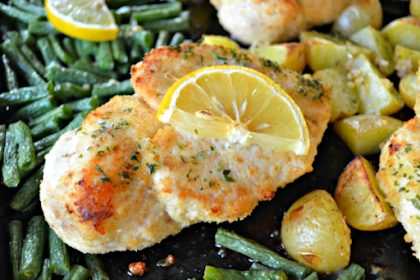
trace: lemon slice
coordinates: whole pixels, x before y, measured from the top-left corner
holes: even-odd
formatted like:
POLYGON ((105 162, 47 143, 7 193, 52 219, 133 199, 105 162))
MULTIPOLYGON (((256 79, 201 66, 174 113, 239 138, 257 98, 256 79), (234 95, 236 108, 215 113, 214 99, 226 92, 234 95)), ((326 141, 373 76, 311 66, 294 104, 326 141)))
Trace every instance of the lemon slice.
POLYGON ((108 41, 116 39, 118 34, 118 27, 115 23, 115 19, 103 0, 45 0, 45 6, 48 20, 52 23, 55 28, 66 35, 80 39, 98 42, 101 41, 108 41))
POLYGON ((215 45, 219 46, 220 45, 227 48, 240 50, 240 48, 239 44, 233 40, 229 38, 224 36, 214 35, 203 35, 203 44, 211 45, 215 45))
POLYGON ((203 137, 210 137, 224 140, 231 143, 237 143, 245 145, 256 144, 271 148, 280 151, 292 151, 299 155, 307 155, 309 148, 309 135, 305 120, 299 108, 289 95, 282 90, 280 86, 264 75, 250 68, 233 66, 213 66, 200 69, 178 80, 166 93, 160 106, 157 117, 161 122, 171 124, 188 132, 203 137))

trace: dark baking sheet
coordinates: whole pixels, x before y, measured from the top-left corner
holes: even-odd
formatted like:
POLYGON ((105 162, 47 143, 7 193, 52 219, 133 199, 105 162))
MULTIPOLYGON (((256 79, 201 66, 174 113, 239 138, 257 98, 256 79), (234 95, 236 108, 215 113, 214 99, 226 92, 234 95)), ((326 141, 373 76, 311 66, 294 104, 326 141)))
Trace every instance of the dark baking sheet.
MULTIPOLYGON (((219 224, 198 224, 184 230, 176 236, 169 237, 157 245, 139 252, 123 252, 104 254, 102 259, 111 279, 118 280, 138 278, 147 279, 176 279, 201 278, 206 264, 222 268, 247 269, 251 264, 246 257, 228 250, 225 255, 219 254, 219 250, 214 243, 214 235, 218 227, 227 228, 254 240, 285 256, 278 233, 284 212, 296 199, 315 189, 325 189, 333 194, 339 176, 344 168, 354 157, 329 126, 320 146, 314 165, 314 171, 300 178, 283 189, 279 189, 274 199, 268 202, 262 202, 254 211, 251 216, 240 222, 219 224), (142 261, 146 262, 148 269, 143 276, 132 277, 127 274, 128 263, 142 261), (170 253, 177 259, 175 264, 167 268, 156 267, 157 261, 164 258, 170 253)), ((397 280, 420 279, 420 263, 412 254, 410 247, 403 239, 405 232, 400 224, 392 229, 378 232, 363 232, 351 229, 352 247, 351 261, 362 265, 366 270, 366 279, 393 279, 397 280)), ((13 219, 19 219, 25 222, 35 214, 41 214, 40 203, 36 203, 23 213, 17 213, 10 209, 8 202, 16 191, 0 185, 0 279, 12 279, 12 274, 9 256, 9 239, 7 231, 8 222, 13 219)), ((207 1, 197 0, 187 4, 194 14, 190 35, 192 39, 197 39, 204 33, 227 35, 218 24, 214 8, 207 1)), ((408 2, 392 1, 382 1, 385 14, 384 24, 395 18, 408 15, 408 2)), ((85 263, 79 252, 71 250, 72 263, 85 263)), ((413 116, 413 112, 406 108, 397 115, 405 121, 413 116)), ((0 32, 3 32, 6 25, 14 25, 0 14, 0 32)), ((0 68, 0 92, 5 91, 4 70, 0 68)), ((367 157, 374 164, 378 164, 378 155, 367 157)), ((8 113, 4 109, 0 109, 0 120, 8 113)), ((323 279, 336 279, 337 275, 319 277, 323 279)))

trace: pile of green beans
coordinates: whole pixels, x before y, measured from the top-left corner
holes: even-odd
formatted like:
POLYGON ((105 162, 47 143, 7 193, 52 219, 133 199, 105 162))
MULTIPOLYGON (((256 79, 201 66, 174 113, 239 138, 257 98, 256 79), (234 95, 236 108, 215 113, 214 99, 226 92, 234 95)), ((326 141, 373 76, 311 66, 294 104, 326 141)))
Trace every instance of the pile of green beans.
MULTIPOLYGON (((5 91, 0 93, 0 111, 7 112, 6 118, 0 120, 0 183, 10 188, 16 188, 16 193, 8 204, 14 211, 21 212, 37 201, 39 196, 39 186, 43 177, 45 157, 62 134, 70 130, 78 128, 87 114, 116 95, 132 95, 134 91, 129 78, 131 65, 140 61, 152 48, 193 42, 185 38, 183 32, 189 29, 189 11, 183 11, 182 3, 171 0, 164 1, 141 0, 106 0, 120 28, 118 38, 113 41, 96 43, 68 37, 60 33, 47 19, 43 0, 10 0, 8 4, 0 3, 0 17, 4 16, 12 20, 17 29, 6 31, 0 44, 0 55, 6 78, 5 91)), ((16 220, 11 222, 9 228, 11 240, 10 254, 12 263, 14 279, 51 279, 53 274, 64 276, 64 279, 109 279, 99 258, 94 255, 85 255, 86 268, 69 262, 68 248, 52 230, 47 230, 43 217, 35 216, 29 222, 26 238, 23 234, 22 222, 16 220), (44 243, 49 245, 49 256, 44 256, 44 243)))

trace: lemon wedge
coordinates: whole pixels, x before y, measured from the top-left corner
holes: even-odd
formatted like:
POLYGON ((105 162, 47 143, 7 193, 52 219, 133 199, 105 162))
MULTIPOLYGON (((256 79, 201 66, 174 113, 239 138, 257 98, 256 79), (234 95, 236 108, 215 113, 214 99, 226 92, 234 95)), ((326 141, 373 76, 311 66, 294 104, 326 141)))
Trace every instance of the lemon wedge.
POLYGON ((118 27, 115 23, 115 19, 103 0, 45 0, 45 6, 48 19, 57 30, 71 37, 86 40, 98 42, 103 41, 108 41, 116 39, 118 35, 118 27))
POLYGON ((237 143, 245 145, 255 144, 271 148, 280 151, 292 151, 299 155, 307 155, 310 145, 308 129, 304 118, 298 106, 282 88, 266 76, 250 68, 226 65, 202 68, 176 81, 166 93, 159 108, 157 117, 161 122, 171 124, 190 133, 203 137, 210 137, 224 140, 230 143, 237 143))
POLYGON ((203 42, 201 43, 209 45, 215 45, 219 46, 220 45, 227 48, 239 50, 240 48, 239 44, 233 40, 229 38, 224 36, 214 35, 204 35, 202 36, 203 42))
POLYGON ((305 51, 305 45, 302 43, 286 43, 282 44, 269 45, 258 47, 254 50, 256 55, 265 59, 275 62, 280 65, 284 64, 283 65, 288 68, 298 72, 304 70, 306 66, 305 51))

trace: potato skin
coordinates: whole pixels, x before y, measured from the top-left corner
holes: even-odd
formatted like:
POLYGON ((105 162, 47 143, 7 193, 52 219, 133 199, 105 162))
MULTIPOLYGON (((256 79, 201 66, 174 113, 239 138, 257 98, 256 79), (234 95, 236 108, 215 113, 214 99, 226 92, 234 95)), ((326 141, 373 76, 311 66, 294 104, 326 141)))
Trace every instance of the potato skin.
POLYGON ((331 195, 324 190, 316 190, 307 194, 296 201, 292 205, 285 214, 282 224, 281 233, 282 241, 287 252, 293 259, 302 263, 310 267, 319 273, 324 274, 330 274, 337 270, 345 268, 349 264, 350 256, 350 246, 351 244, 350 231, 340 210, 331 195))

